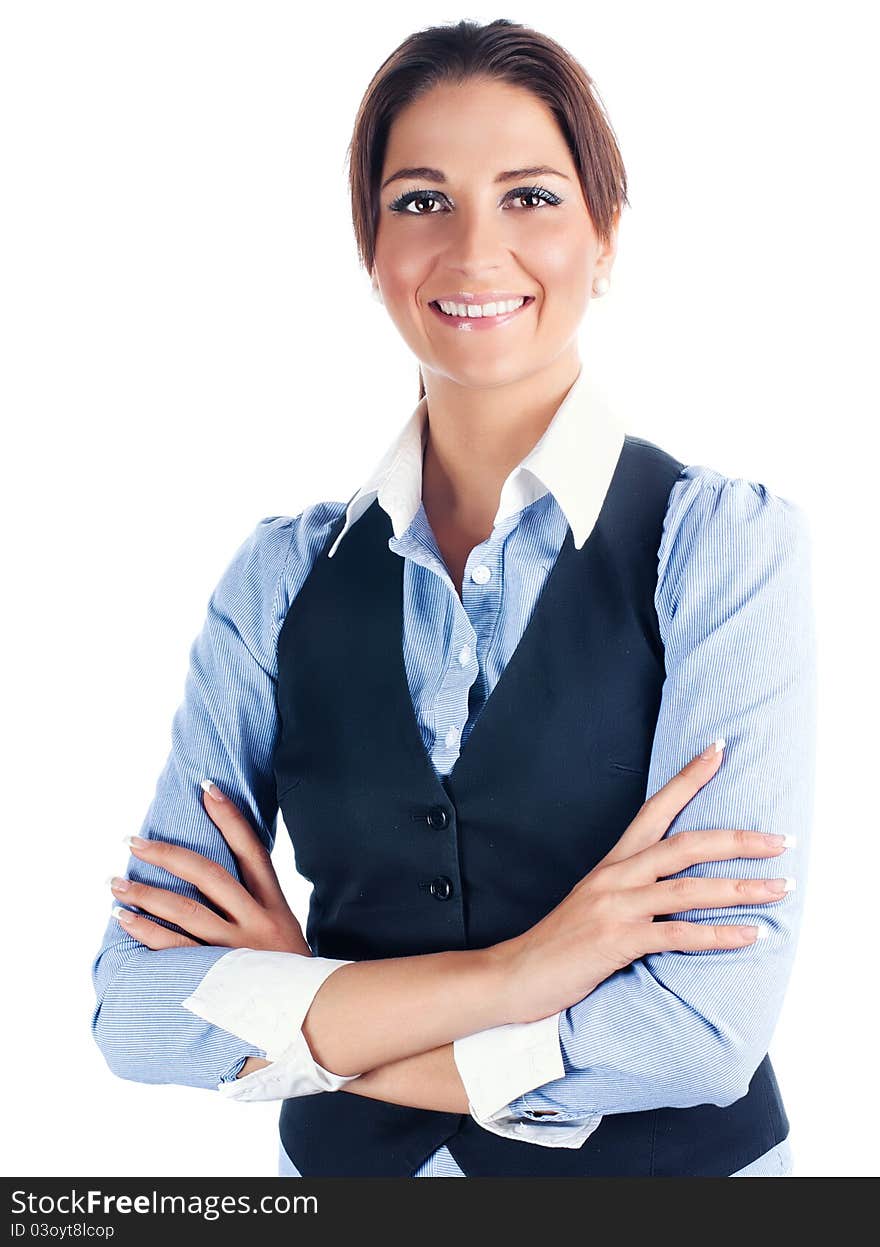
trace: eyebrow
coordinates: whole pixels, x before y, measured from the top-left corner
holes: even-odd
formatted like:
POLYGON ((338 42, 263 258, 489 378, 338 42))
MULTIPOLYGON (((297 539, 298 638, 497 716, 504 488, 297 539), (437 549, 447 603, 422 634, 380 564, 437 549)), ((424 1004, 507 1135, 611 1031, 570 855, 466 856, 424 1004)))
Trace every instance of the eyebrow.
MULTIPOLYGON (((405 167, 398 170, 384 181, 379 189, 383 190, 392 182, 397 180, 416 179, 423 179, 430 180, 440 183, 446 183, 447 179, 442 171, 432 167, 418 166, 414 167, 405 167)), ((499 183, 511 180, 551 174, 570 180, 566 175, 546 165, 540 165, 531 167, 512 170, 505 170, 496 175, 494 182, 499 183)))

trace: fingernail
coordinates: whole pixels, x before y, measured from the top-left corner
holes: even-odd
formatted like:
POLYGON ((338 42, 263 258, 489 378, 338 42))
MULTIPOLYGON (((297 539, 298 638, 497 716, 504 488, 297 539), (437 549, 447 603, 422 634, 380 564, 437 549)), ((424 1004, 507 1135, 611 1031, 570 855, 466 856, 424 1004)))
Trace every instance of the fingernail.
POLYGON ((713 758, 724 748, 726 743, 723 737, 717 739, 699 755, 701 759, 708 759, 713 758))
POLYGON ((115 876, 109 876, 105 879, 105 883, 111 887, 114 891, 124 891, 129 889, 129 882, 126 878, 115 876))
POLYGON ((112 911, 113 915, 120 921, 124 923, 130 923, 134 919, 136 915, 120 906, 113 906, 112 911))
POLYGON ((217 786, 207 779, 202 779, 200 782, 202 789, 210 796, 219 802, 225 801, 225 796, 217 786))
POLYGON ((792 877, 788 877, 781 879, 768 880, 767 884, 770 889, 781 894, 796 890, 796 879, 792 877))
POLYGON ((136 835, 128 835, 123 837, 123 842, 132 848, 141 849, 147 845, 147 840, 136 835))

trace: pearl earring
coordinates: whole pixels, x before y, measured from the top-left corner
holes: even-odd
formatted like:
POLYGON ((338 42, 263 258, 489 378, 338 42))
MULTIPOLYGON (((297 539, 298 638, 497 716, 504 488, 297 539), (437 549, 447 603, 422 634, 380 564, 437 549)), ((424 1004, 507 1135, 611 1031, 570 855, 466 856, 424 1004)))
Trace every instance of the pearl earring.
POLYGON ((610 281, 605 277, 599 277, 593 284, 593 293, 595 296, 600 297, 606 293, 610 287, 610 281))
POLYGON ((372 294, 375 299, 380 303, 384 302, 383 301, 381 292, 378 286, 374 285, 372 287, 372 294))

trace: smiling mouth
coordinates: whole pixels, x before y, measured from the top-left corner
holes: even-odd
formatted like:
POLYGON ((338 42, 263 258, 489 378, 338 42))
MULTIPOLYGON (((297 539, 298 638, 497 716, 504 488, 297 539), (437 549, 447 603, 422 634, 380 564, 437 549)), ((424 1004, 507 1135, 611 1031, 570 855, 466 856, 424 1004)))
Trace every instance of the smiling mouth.
POLYGON ((526 311, 535 301, 534 296, 525 296, 524 301, 520 306, 510 311, 492 316, 460 316, 444 312, 436 301, 431 301, 428 305, 436 315, 446 324, 455 329, 470 331, 481 329, 488 329, 508 323, 526 311))

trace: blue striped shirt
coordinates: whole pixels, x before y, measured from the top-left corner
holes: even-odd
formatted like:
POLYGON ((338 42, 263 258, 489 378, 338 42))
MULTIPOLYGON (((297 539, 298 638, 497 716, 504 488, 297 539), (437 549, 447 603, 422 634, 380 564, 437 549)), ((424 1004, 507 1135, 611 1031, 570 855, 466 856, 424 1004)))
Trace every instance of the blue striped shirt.
MULTIPOLYGON (((672 916, 710 923, 764 923, 771 937, 745 949, 646 955, 601 983, 588 997, 560 1013, 559 1033, 565 1076, 520 1096, 510 1107, 525 1119, 563 1121, 599 1114, 732 1101, 745 1094, 752 1074, 768 1049, 793 963, 804 890, 812 807, 815 705, 815 664, 808 522, 801 509, 750 480, 727 478, 710 467, 685 467, 670 493, 658 558, 655 604, 666 653, 666 675, 645 796, 664 785, 705 744, 722 734, 728 743, 721 769, 674 820, 668 834, 692 828, 737 827, 798 834, 784 862, 736 859, 698 864, 681 873, 720 877, 796 875, 798 889, 769 904, 686 911, 672 916)), ((295 515, 263 518, 240 546, 210 598, 206 621, 190 652, 184 699, 173 718, 171 751, 139 834, 185 845, 235 871, 234 858, 201 804, 199 780, 210 775, 235 802, 271 848, 278 814, 272 765, 276 731, 276 645, 285 615, 346 504, 322 501, 295 515)), ((388 542, 404 560, 404 653, 413 706, 438 776, 446 775, 524 630, 568 529, 567 517, 549 490, 496 525, 467 562, 491 568, 491 592, 456 596, 421 503, 406 530, 388 542), (445 725, 463 724, 460 741, 445 725)), ((227 948, 202 946, 153 951, 138 943, 110 916, 92 971, 96 995, 92 1032, 112 1072, 126 1079, 209 1088, 235 1077, 247 1057, 266 1052, 180 1007, 227 948)), ((194 895, 193 886, 132 856, 130 878, 194 895)), ((445 1145, 412 1176, 461 1175, 445 1145)), ((784 1173, 788 1142, 748 1167, 750 1172, 784 1173)))

